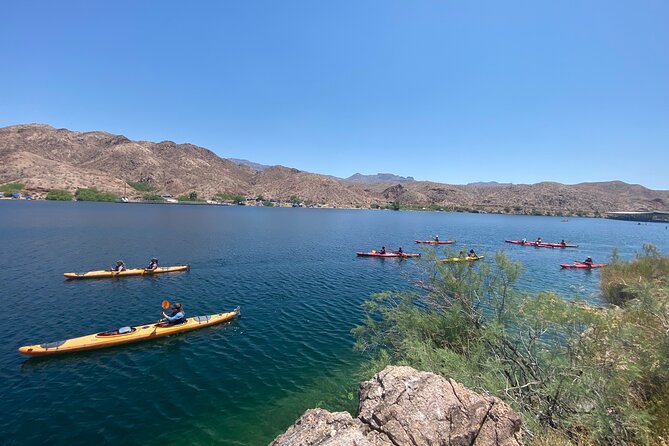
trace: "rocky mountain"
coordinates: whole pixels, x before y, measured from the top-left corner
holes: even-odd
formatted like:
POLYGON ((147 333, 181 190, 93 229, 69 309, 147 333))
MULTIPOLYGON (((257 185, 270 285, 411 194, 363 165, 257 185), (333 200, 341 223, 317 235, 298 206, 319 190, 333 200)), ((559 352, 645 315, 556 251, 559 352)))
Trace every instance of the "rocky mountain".
POLYGON ((245 166, 249 167, 254 170, 259 171, 263 171, 273 166, 271 166, 262 164, 243 159, 241 159, 229 158, 229 160, 240 166, 245 166))
POLYGON ((412 182, 416 180, 412 177, 404 177, 388 173, 380 173, 373 175, 364 175, 359 173, 355 173, 355 174, 345 179, 346 181, 356 183, 370 184, 387 183, 399 183, 412 182))
POLYGON ((484 187, 495 187, 506 186, 510 186, 513 184, 511 183, 500 183, 495 181, 492 181, 488 182, 480 182, 468 183, 467 186, 484 187))
POLYGON ((385 188, 379 185, 369 188, 370 193, 379 194, 387 200, 426 205, 435 203, 455 209, 460 208, 472 209, 486 212, 559 214, 582 213, 588 215, 601 214, 614 210, 665 210, 669 208, 669 191, 654 191, 639 185, 632 185, 618 181, 595 183, 584 183, 573 185, 547 182, 530 185, 516 185, 493 187, 447 185, 438 183, 424 182, 401 184, 385 188))
POLYGON ((179 144, 169 141, 158 142, 132 141, 122 136, 101 132, 74 132, 64 129, 57 129, 44 125, 19 125, 0 129, 0 156, 4 161, 0 170, 0 182, 19 180, 29 189, 44 190, 55 188, 71 190, 82 187, 95 187, 102 191, 122 193, 127 189, 126 181, 146 182, 155 186, 158 191, 181 193, 194 189, 204 194, 211 194, 220 191, 244 191, 250 189, 250 179, 255 171, 221 158, 209 150, 189 144, 179 144))
POLYGON ((488 184, 450 185, 382 174, 368 176, 357 174, 346 180, 280 166, 264 166, 260 169, 219 157, 209 150, 190 144, 179 144, 169 141, 158 142, 132 141, 125 137, 104 132, 75 132, 38 124, 0 127, 0 183, 21 182, 29 192, 43 195, 50 189, 64 189, 74 192, 77 188, 94 187, 101 191, 140 198, 145 194, 130 187, 128 182, 140 182, 151 186, 153 193, 178 195, 196 192, 200 198, 210 198, 219 193, 242 195, 250 199, 259 196, 267 199, 288 200, 295 195, 305 202, 340 207, 383 207, 393 202, 416 207, 436 207, 455 210, 472 210, 482 212, 597 215, 609 211, 669 211, 669 191, 656 191, 618 181, 569 185, 548 182, 529 185, 499 185, 492 187, 488 184), (357 181, 371 177, 367 183, 357 181))

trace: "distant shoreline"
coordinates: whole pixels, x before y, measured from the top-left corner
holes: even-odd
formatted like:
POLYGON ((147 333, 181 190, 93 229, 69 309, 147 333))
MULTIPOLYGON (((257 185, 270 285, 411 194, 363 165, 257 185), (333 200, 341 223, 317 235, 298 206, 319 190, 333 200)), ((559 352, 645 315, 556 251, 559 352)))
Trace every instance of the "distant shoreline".
POLYGON ((286 204, 275 204, 271 206, 260 204, 246 204, 242 205, 227 203, 222 203, 186 201, 179 201, 173 202, 152 200, 132 201, 123 201, 119 200, 113 201, 71 200, 58 200, 34 199, 0 197, 0 201, 25 201, 78 202, 145 205, 176 205, 199 206, 232 207, 263 207, 286 208, 321 209, 369 210, 376 211, 395 211, 436 212, 459 213, 503 215, 528 216, 539 216, 563 218, 566 223, 568 218, 601 218, 613 220, 630 221, 642 223, 658 223, 665 224, 669 223, 669 212, 613 212, 606 215, 554 215, 525 213, 489 212, 472 209, 432 209, 425 207, 412 206, 407 208, 393 209, 386 208, 331 206, 322 205, 318 206, 294 206, 286 204), (660 217, 653 218, 654 215, 660 217))

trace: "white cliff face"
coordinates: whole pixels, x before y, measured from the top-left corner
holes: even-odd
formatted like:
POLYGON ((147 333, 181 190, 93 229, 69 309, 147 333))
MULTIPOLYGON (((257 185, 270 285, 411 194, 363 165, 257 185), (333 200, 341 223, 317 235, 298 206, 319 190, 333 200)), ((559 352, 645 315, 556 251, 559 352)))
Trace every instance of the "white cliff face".
POLYGON ((489 445, 512 446, 522 445, 521 419, 508 405, 497 398, 479 395, 454 381, 429 372, 419 372, 412 368, 391 366, 374 376, 371 380, 361 383, 359 414, 356 419, 346 412, 333 413, 320 409, 309 410, 292 426, 285 433, 274 440, 270 446, 322 445, 327 446, 376 446, 425 445, 478 446, 489 445))

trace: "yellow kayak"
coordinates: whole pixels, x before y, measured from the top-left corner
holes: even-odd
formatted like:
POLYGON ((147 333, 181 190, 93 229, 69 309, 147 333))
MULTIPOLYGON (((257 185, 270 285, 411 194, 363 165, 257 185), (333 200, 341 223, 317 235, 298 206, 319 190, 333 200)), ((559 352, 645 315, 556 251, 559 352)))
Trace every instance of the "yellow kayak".
POLYGON ((484 256, 480 256, 472 257, 469 256, 465 257, 456 257, 443 259, 443 262, 449 263, 450 262, 455 262, 476 261, 484 258, 484 256))
POLYGON ((103 278, 112 278, 128 276, 145 275, 149 275, 181 271, 185 271, 189 269, 189 265, 180 265, 182 266, 159 267, 154 270, 146 270, 143 268, 138 268, 128 269, 119 272, 108 270, 88 271, 90 272, 82 273, 67 272, 63 275, 69 279, 103 278))
POLYGON ((240 308, 238 307, 230 312, 187 318, 185 322, 175 325, 166 325, 160 322, 132 327, 123 327, 116 330, 98 333, 65 340, 21 347, 17 350, 22 354, 29 356, 43 356, 105 348, 123 344, 148 340, 197 329, 225 322, 234 319, 240 312, 240 308))

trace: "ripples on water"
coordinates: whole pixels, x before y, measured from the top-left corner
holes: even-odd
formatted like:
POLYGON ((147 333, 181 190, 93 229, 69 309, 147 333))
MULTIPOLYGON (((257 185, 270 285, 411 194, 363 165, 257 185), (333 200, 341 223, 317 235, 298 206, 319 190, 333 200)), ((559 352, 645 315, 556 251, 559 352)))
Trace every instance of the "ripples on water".
POLYGON ((88 203, 4 202, 0 204, 0 277, 5 310, 4 339, 0 352, 0 377, 3 383, 0 425, 4 444, 84 444, 99 443, 162 444, 187 437, 189 444, 266 444, 308 408, 321 405, 334 410, 355 410, 356 368, 360 358, 353 353, 350 332, 361 316, 360 305, 371 293, 408 286, 420 262, 355 257, 355 251, 402 246, 407 251, 419 251, 413 240, 438 235, 459 240, 452 249, 473 248, 490 262, 494 251, 502 250, 526 267, 519 285, 529 291, 552 289, 566 298, 584 298, 597 302, 598 271, 561 270, 558 265, 591 255, 597 261, 606 260, 614 246, 627 258, 648 241, 667 251, 669 233, 662 224, 640 225, 620 221, 572 219, 566 224, 556 218, 434 213, 188 206, 149 206, 88 203), (60 357, 25 359, 16 353, 17 346, 78 336, 116 327, 150 322, 159 318, 161 300, 182 301, 189 316, 242 308, 242 317, 230 323, 146 343, 60 357), (113 280, 63 281, 62 272, 107 268, 120 257, 130 266, 144 265, 152 255, 160 258, 162 265, 191 263, 191 272, 113 280), (547 240, 568 239, 581 245, 576 250, 542 249, 504 244, 503 239, 540 236, 547 240))

